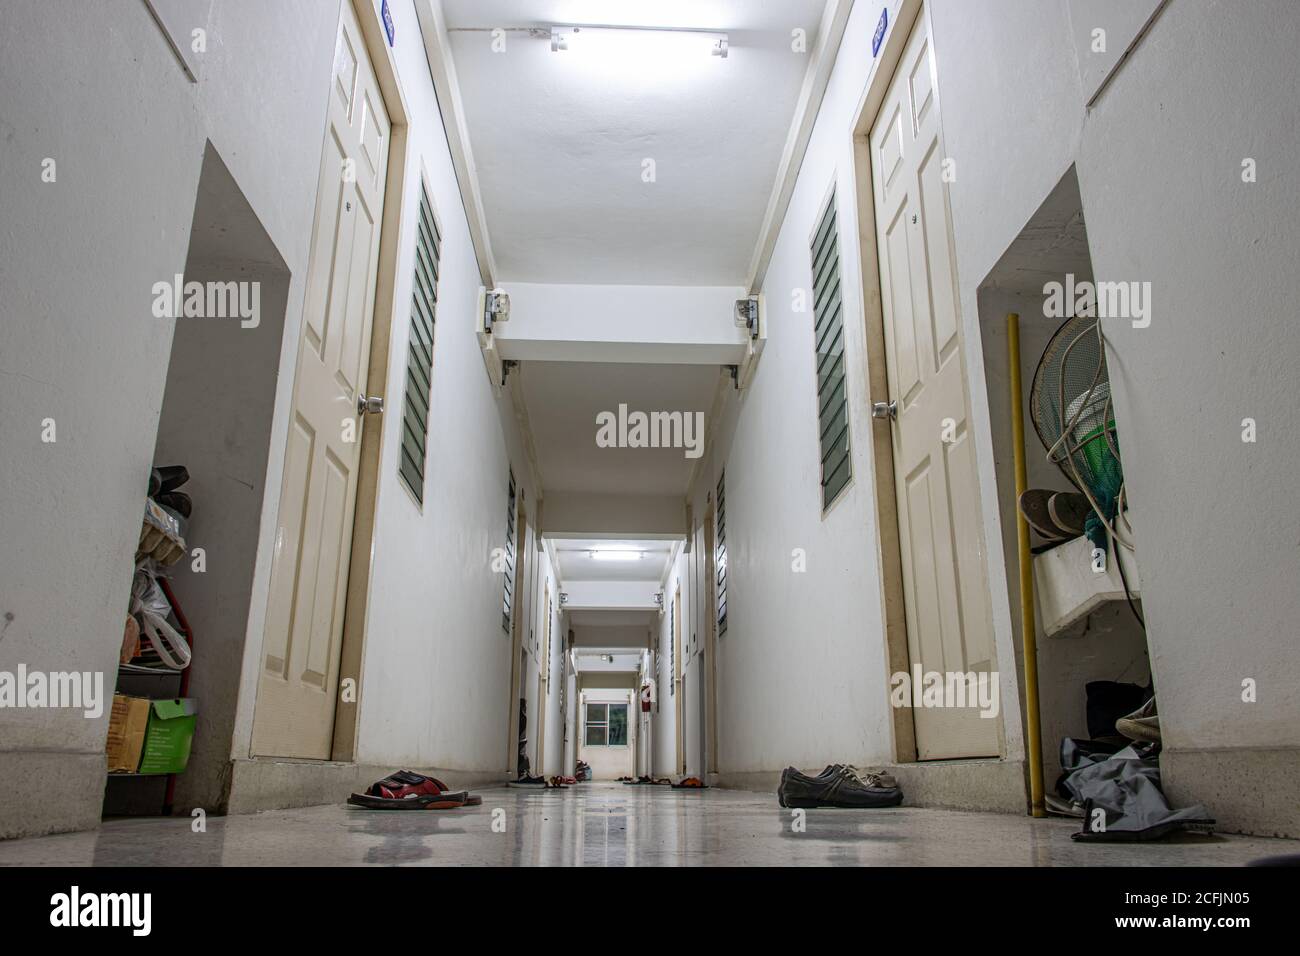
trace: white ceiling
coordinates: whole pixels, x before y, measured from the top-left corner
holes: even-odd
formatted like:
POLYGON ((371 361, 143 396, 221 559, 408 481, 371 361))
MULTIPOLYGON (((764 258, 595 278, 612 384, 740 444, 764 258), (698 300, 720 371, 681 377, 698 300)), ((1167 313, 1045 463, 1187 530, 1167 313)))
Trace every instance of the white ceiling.
POLYGON ((442 0, 499 280, 562 283, 725 285, 744 283, 811 53, 792 52, 792 30, 807 30, 806 50, 811 52, 826 0, 442 0), (591 37, 585 48, 553 53, 548 41, 508 32, 504 52, 493 52, 491 34, 457 29, 582 23, 715 29, 729 33, 729 57, 665 55, 661 37, 591 37), (643 159, 654 159, 656 181, 642 182, 643 159))
POLYGON ((695 459, 688 459, 681 448, 603 448, 596 445, 596 415, 604 410, 617 414, 620 403, 628 405, 628 410, 702 412, 707 417, 721 372, 714 366, 529 361, 521 365, 518 371, 538 458, 543 488, 547 491, 586 492, 657 495, 684 494, 695 459))
POLYGON ((658 582, 666 569, 673 542, 661 540, 552 539, 561 579, 567 584, 577 581, 641 581, 658 582), (643 557, 634 561, 613 561, 597 560, 591 557, 591 550, 628 550, 644 552, 643 557))

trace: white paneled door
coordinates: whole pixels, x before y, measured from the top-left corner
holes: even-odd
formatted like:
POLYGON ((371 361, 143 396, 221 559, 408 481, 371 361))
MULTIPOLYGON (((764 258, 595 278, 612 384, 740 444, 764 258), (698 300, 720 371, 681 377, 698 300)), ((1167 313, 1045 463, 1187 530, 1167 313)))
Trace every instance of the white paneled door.
MULTIPOLYGON (((883 310, 889 400, 896 403, 892 431, 908 646, 913 672, 963 673, 995 671, 995 663, 984 549, 979 526, 979 498, 970 423, 945 172, 950 168, 942 148, 934 57, 925 11, 921 12, 869 138, 883 310)), ((978 707, 927 706, 913 708, 918 759, 991 756, 999 753, 998 719, 981 716, 978 707)))
POLYGON ((365 416, 358 412, 358 399, 365 394, 374 303, 382 207, 388 156, 390 123, 351 2, 344 2, 337 36, 305 294, 304 316, 291 408, 284 473, 274 547, 263 656, 254 721, 253 754, 327 759, 331 754, 361 434, 365 416))

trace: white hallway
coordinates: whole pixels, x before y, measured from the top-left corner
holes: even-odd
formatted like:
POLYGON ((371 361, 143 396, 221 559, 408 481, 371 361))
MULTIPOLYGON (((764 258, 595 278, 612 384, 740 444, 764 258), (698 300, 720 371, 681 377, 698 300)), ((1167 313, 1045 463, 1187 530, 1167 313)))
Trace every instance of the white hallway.
MULTIPOLYGON (((0 7, 0 586, 0 673, 99 673, 109 692, 196 701, 193 748, 183 773, 109 775, 110 708, 0 705, 0 864, 382 863, 615 864, 735 863, 992 865, 1239 864, 1287 852, 1300 835, 1300 655, 1300 515, 1293 506, 1297 253, 1300 8, 1286 0, 696 0, 285 0, 14 0, 0 7), (1029 640, 1023 627, 1008 314, 1016 314, 1024 390, 1057 327, 1050 286, 1123 282, 1129 308, 1100 307, 1126 507, 1103 574, 1082 537, 1036 556, 1029 640), (1204 805, 1220 832, 1131 847, 1073 844, 1077 821, 1034 819, 1031 805, 1056 789, 1061 739, 1090 737, 1087 684, 1105 681, 1156 689, 1161 783, 1173 806, 1204 805), (187 466, 184 557, 164 572, 194 640, 186 675, 142 673, 121 656, 151 468, 187 466), (801 834, 773 796, 787 766, 814 773, 831 762, 888 769, 903 787, 904 807, 872 816, 813 811, 801 834), (342 799, 403 766, 482 793, 483 806, 408 819, 343 810, 342 799), (891 702, 895 673, 992 674, 984 710, 891 702), (518 773, 569 776, 583 760, 598 781, 543 795, 502 788, 518 773), (212 314, 213 288, 257 288, 257 312, 212 314), (209 293, 191 312, 157 304, 177 275, 209 293), (621 776, 702 780, 706 793, 617 785, 621 776), (507 810, 508 838, 490 831, 492 808, 507 810), (211 829, 189 838, 196 809, 211 829)), ((1024 450, 1029 487, 1071 491, 1027 417, 1024 450)))

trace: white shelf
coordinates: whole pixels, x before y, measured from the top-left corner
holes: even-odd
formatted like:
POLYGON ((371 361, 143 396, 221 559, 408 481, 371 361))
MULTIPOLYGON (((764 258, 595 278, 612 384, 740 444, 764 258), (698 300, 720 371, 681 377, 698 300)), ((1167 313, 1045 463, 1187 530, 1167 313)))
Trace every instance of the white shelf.
POLYGON ((1114 545, 1106 557, 1106 571, 1094 571, 1092 555, 1093 546, 1086 537, 1080 537, 1036 556, 1034 560, 1034 582, 1038 612, 1044 636, 1053 636, 1106 603, 1125 600, 1125 591, 1116 562, 1121 561, 1133 598, 1140 597, 1140 579, 1134 555, 1121 545, 1114 545))

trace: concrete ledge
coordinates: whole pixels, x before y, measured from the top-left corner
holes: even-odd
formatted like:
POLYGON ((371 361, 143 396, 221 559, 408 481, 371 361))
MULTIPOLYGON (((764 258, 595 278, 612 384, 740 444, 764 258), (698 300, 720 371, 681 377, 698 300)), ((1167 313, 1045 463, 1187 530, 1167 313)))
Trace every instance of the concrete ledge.
POLYGON ((0 751, 0 840, 96 828, 100 823, 106 780, 106 763, 104 753, 87 754, 41 751, 0 751), (35 786, 34 781, 57 781, 51 786, 35 786))
POLYGON ((887 769, 896 776, 903 790, 905 806, 934 807, 1020 814, 1027 814, 1029 807, 1024 760, 971 759, 967 760, 933 761, 885 765, 887 769))
MULTIPOLYGON (((328 761, 313 761, 265 758, 255 758, 232 761, 228 814, 235 814, 316 805, 342 803, 351 792, 360 791, 399 768, 328 761)), ((453 787, 470 789, 503 784, 510 778, 506 772, 464 771, 455 769, 407 767, 416 772, 437 777, 453 787)))
MULTIPOLYGON (((904 792, 904 805, 1025 814, 1028 810, 1024 761, 981 760, 932 761, 902 764, 873 765, 887 769, 896 776, 904 792)), ((730 789, 775 793, 779 785, 780 771, 724 772, 709 775, 709 785, 730 789)), ((822 767, 804 769, 811 774, 819 773, 822 767)))
POLYGON ((1216 828, 1224 832, 1300 839, 1300 748, 1234 748, 1209 750, 1164 750, 1160 757, 1162 787, 1173 807, 1203 804, 1216 820, 1216 828))

